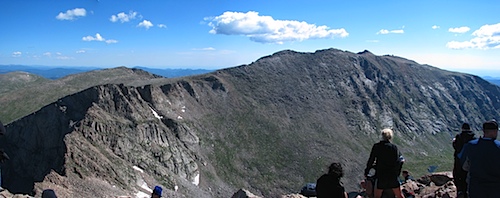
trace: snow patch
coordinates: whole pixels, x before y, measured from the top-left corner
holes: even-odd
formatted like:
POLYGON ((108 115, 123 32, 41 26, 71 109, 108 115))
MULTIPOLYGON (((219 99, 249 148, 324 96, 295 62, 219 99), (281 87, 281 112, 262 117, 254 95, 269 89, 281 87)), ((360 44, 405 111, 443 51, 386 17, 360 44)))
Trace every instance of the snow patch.
POLYGON ((160 120, 164 117, 162 116, 160 116, 156 111, 151 108, 150 108, 154 115, 154 116, 160 120))
POLYGON ((135 196, 137 198, 148 198, 151 196, 141 191, 138 191, 135 196))
POLYGON ((184 105, 181 110, 183 112, 187 111, 186 110, 186 107, 184 105))
POLYGON ((142 181, 142 185, 140 185, 141 188, 147 191, 152 193, 154 191, 150 188, 149 188, 146 182, 142 181))
POLYGON ((197 174, 193 180, 192 183, 197 186, 199 185, 199 180, 200 174, 197 174))
POLYGON ((178 116, 177 119, 182 120, 184 118, 182 116, 178 116))
POLYGON ((145 173, 143 172, 145 171, 140 168, 136 166, 133 166, 133 170, 134 169, 142 173, 145 173))

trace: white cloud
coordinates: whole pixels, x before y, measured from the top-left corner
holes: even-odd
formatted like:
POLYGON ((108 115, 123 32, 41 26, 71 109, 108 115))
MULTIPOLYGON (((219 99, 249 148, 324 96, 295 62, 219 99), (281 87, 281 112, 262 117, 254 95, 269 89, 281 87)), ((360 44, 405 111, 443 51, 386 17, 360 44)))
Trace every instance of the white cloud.
POLYGON ((120 21, 121 23, 128 22, 132 19, 135 19, 138 15, 138 13, 133 11, 130 11, 129 14, 125 14, 124 12, 121 12, 116 15, 112 15, 110 18, 111 23, 112 22, 115 22, 120 21))
POLYGON ((430 28, 435 29, 439 29, 440 27, 441 26, 434 25, 430 28))
POLYGON ((98 41, 105 42, 109 44, 113 43, 117 43, 119 41, 111 39, 106 39, 102 37, 99 33, 96 33, 95 37, 88 35, 90 36, 86 36, 81 39, 84 41, 98 41))
POLYGON ((168 27, 164 24, 158 24, 157 27, 161 28, 165 28, 168 27))
POLYGON ((15 57, 20 57, 22 54, 22 52, 18 51, 16 51, 12 53, 12 56, 15 57))
POLYGON ((77 54, 82 53, 86 53, 86 51, 84 50, 77 50, 76 52, 77 54))
POLYGON ((68 10, 64 13, 60 12, 56 17, 56 19, 61 20, 74 20, 78 18, 78 17, 82 17, 86 16, 86 10, 83 8, 76 8, 72 10, 68 10))
POLYGON ((195 48, 192 50, 199 51, 212 51, 217 50, 215 48, 211 47, 208 47, 204 48, 195 48))
POLYGON ((391 34, 389 33, 398 34, 403 34, 404 32, 404 30, 403 29, 395 30, 390 30, 383 29, 379 30, 376 34, 391 34))
POLYGON ((51 52, 46 52, 42 54, 45 56, 51 57, 50 56, 52 55, 51 52))
POLYGON ((475 37, 468 41, 451 41, 446 44, 447 47, 451 49, 465 49, 469 48, 484 49, 500 49, 500 23, 490 25, 484 25, 477 30, 472 33, 475 37))
POLYGON ((119 42, 116 40, 111 39, 104 41, 109 44, 115 43, 119 42))
POLYGON ((329 38, 338 37, 346 37, 350 34, 344 29, 331 29, 326 26, 318 26, 304 22, 287 20, 276 20, 269 16, 259 16, 259 13, 254 11, 250 11, 246 13, 238 12, 224 12, 222 15, 214 17, 207 17, 203 20, 209 21, 208 25, 213 28, 208 32, 212 34, 237 35, 244 35, 248 37, 253 41, 263 43, 276 43, 281 44, 287 41, 301 41, 309 39, 329 38))
POLYGON ((144 20, 138 24, 137 27, 143 27, 147 29, 148 29, 154 25, 149 21, 147 20, 144 20))
POLYGON ((464 27, 453 28, 449 28, 448 30, 449 32, 458 33, 465 33, 469 31, 470 29, 469 27, 463 26, 464 27))

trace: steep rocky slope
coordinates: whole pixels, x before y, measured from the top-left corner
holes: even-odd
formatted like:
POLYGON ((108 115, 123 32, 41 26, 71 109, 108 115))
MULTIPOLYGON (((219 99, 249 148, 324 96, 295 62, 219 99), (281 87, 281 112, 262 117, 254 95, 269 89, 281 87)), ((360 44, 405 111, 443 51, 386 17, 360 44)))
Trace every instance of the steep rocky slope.
POLYGON ((126 85, 120 84, 99 85, 60 99, 27 116, 13 122, 7 126, 8 134, 0 142, 12 158, 2 168, 5 186, 12 192, 30 192, 33 187, 36 191, 51 185, 74 197, 121 195, 135 195, 140 191, 145 193, 156 184, 162 185, 167 193, 192 197, 230 197, 237 189, 245 188, 258 195, 269 197, 297 192, 305 182, 315 181, 332 161, 338 161, 344 164, 346 175, 344 182, 348 190, 356 190, 371 147, 379 138, 378 131, 388 126, 395 130, 395 143, 399 145, 407 159, 406 167, 419 176, 430 165, 438 165, 445 170, 451 169, 451 158, 450 134, 456 133, 462 122, 469 122, 477 132, 483 120, 495 118, 500 111, 500 88, 476 76, 446 71, 394 56, 376 56, 367 51, 358 54, 329 48, 311 53, 284 51, 262 58, 251 64, 217 71, 209 74, 176 79, 158 79, 126 85))

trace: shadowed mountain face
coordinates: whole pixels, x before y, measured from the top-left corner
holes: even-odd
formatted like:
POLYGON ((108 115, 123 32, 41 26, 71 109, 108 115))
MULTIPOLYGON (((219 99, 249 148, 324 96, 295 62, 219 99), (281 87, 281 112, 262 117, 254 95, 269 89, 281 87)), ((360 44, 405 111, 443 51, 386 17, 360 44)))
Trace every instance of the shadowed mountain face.
POLYGON ((191 197, 230 197, 238 188, 245 188, 266 197, 297 192, 305 182, 313 182, 324 173, 331 162, 335 161, 343 163, 346 175, 343 181, 349 191, 356 190, 372 145, 379 140, 379 131, 387 126, 395 130, 395 142, 406 157, 405 167, 418 175, 425 172, 429 165, 438 165, 443 171, 452 169, 452 151, 449 135, 456 133, 462 122, 469 122, 477 132, 482 122, 497 117, 500 111, 500 88, 476 76, 445 71, 394 56, 376 56, 367 51, 358 54, 332 49, 309 53, 284 51, 262 58, 251 64, 217 71, 208 74, 170 80, 153 80, 132 86, 111 84, 96 86, 63 98, 44 107, 35 113, 13 122, 7 126, 8 135, 0 141, 11 158, 2 168, 3 184, 11 191, 27 192, 52 184, 58 186, 66 195, 81 196, 131 195, 144 189, 138 181, 145 182, 149 188, 160 183, 170 195, 182 194, 191 197), (102 185, 83 188, 77 184, 94 183, 98 180, 102 185), (134 166, 143 169, 144 173, 135 172, 134 166))

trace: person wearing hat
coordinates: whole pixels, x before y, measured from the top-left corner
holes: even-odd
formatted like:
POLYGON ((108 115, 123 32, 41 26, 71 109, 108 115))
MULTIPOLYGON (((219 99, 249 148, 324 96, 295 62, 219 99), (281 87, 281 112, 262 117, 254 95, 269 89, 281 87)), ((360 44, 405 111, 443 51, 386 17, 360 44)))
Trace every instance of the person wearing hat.
POLYGON ((458 197, 463 196, 463 197, 467 197, 467 185, 466 181, 467 175, 467 171, 463 170, 458 155, 462 150, 464 145, 475 138, 470 126, 468 123, 463 123, 461 129, 461 133, 457 134, 452 143, 454 150, 454 164, 452 174, 453 172, 453 178, 455 185, 457 189, 457 193, 458 197))
POLYGON ((151 196, 151 198, 160 198, 162 195, 162 188, 159 186, 155 186, 155 187, 151 196))
POLYGON ((468 177, 468 194, 470 198, 494 198, 499 197, 500 181, 500 141, 496 140, 498 135, 498 125, 495 120, 491 120, 483 123, 483 137, 473 140, 466 144, 463 149, 458 155, 460 159, 463 169, 469 172, 468 177))

